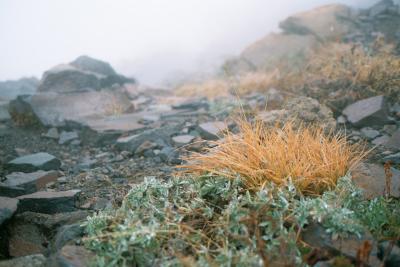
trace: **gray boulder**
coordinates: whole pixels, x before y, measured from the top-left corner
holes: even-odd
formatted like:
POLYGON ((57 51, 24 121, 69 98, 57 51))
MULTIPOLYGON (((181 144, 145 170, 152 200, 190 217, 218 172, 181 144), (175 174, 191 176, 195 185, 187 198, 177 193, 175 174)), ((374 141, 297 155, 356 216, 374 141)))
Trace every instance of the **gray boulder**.
POLYGON ((43 125, 53 127, 65 126, 70 122, 87 125, 89 121, 102 118, 104 116, 119 115, 132 109, 132 105, 124 91, 120 90, 102 90, 98 91, 78 92, 68 94, 46 93, 42 93, 31 96, 22 96, 11 102, 9 108, 12 119, 20 125, 30 126, 33 125, 43 125))
POLYGON ((0 227, 3 223, 3 222, 12 217, 12 215, 16 212, 18 204, 18 199, 11 198, 5 197, 0 197, 0 227))
POLYGON ((98 90, 110 87, 115 84, 121 85, 125 83, 133 83, 136 81, 117 74, 108 63, 85 56, 81 56, 69 64, 62 64, 54 67, 44 73, 39 85, 38 90, 40 92, 55 92, 60 93, 83 92, 93 90, 98 90))
POLYGON ((115 75, 117 74, 114 69, 113 69, 109 63, 96 59, 90 57, 85 55, 79 57, 70 63, 70 64, 78 69, 85 71, 87 71, 100 74, 107 76, 111 75, 115 75))
POLYGON ((35 126, 42 125, 42 123, 33 109, 32 105, 31 107, 31 102, 32 96, 24 95, 19 96, 10 102, 8 107, 8 111, 12 119, 17 125, 22 126, 35 126))
POLYGON ((60 168, 61 164, 60 160, 53 156, 47 153, 42 152, 19 157, 11 161, 6 164, 6 169, 10 171, 21 172, 33 172, 39 170, 43 170, 47 171, 52 170, 57 170, 60 168))
POLYGON ((376 96, 372 97, 358 101, 346 107, 342 112, 350 123, 357 127, 361 127, 373 125, 384 125, 391 121, 388 119, 389 109, 384 96, 376 96))

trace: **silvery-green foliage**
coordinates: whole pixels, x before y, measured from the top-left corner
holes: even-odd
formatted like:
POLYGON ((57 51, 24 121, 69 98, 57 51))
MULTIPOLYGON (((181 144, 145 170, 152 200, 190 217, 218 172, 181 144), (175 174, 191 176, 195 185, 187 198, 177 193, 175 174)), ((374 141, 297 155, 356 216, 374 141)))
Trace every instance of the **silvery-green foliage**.
POLYGON ((319 223, 334 236, 353 234, 361 235, 366 227, 370 230, 378 229, 386 222, 388 213, 376 218, 361 217, 364 212, 355 209, 366 210, 376 213, 382 202, 364 202, 360 191, 352 184, 350 176, 341 178, 335 190, 327 192, 317 197, 305 196, 298 192, 289 178, 285 187, 278 187, 269 183, 261 190, 257 192, 248 191, 242 186, 240 178, 230 180, 225 178, 204 176, 189 178, 178 178, 167 181, 161 181, 154 178, 145 179, 143 183, 134 186, 125 198, 121 208, 107 213, 100 213, 89 218, 86 223, 87 237, 85 245, 96 253, 96 266, 181 266, 182 257, 187 257, 198 266, 262 266, 266 256, 270 262, 285 260, 288 265, 301 265, 302 257, 297 240, 298 232, 310 223, 319 223), (370 227, 364 223, 369 219, 373 220, 370 227))

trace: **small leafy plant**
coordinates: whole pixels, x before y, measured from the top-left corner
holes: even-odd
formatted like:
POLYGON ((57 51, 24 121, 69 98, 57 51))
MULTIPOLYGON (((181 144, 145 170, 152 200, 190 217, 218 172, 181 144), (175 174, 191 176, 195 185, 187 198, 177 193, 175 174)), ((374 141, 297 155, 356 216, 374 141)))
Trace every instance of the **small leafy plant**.
POLYGON ((258 191, 249 191, 244 185, 240 177, 233 179, 211 176, 177 178, 165 182, 150 178, 135 186, 126 197, 121 207, 117 210, 101 212, 89 218, 86 224, 87 236, 84 240, 87 247, 96 253, 95 266, 299 266, 303 264, 302 249, 305 245, 299 240, 302 229, 311 223, 319 223, 330 233, 335 236, 345 236, 351 234, 360 235, 369 230, 380 236, 399 233, 395 229, 400 226, 400 222, 395 218, 399 211, 399 206, 379 206, 380 200, 371 201, 363 200, 361 191, 356 188, 348 176, 339 179, 337 187, 331 191, 327 191, 318 197, 306 196, 299 192, 290 180, 285 186, 279 186, 269 183, 258 191), (392 230, 381 232, 385 225, 392 230), (392 207, 398 211, 390 211, 392 207))

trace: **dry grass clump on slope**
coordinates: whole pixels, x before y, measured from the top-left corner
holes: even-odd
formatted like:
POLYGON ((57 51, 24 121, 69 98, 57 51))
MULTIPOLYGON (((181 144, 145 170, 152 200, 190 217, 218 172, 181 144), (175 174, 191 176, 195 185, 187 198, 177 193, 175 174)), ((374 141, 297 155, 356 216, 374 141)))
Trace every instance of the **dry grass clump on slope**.
POLYGON ((210 173, 215 175, 233 178, 240 176, 246 188, 253 190, 258 190, 270 182, 280 185, 285 185, 290 177, 297 189, 305 194, 320 194, 335 187, 338 179, 354 168, 367 154, 366 150, 360 145, 350 145, 347 141, 345 136, 338 134, 326 134, 323 128, 318 126, 301 126, 295 129, 292 122, 285 123, 282 128, 277 126, 270 128, 266 126, 260 121, 253 124, 241 118, 239 122, 240 134, 227 133, 224 139, 215 142, 215 147, 210 149, 207 154, 194 154, 189 157, 184 172, 196 174, 210 173))

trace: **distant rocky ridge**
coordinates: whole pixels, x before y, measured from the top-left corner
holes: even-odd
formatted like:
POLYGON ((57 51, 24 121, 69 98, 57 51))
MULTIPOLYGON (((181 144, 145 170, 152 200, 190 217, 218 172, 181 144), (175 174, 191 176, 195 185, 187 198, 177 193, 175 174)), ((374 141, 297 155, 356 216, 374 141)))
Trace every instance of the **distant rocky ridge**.
POLYGON ((376 38, 380 36, 384 37, 387 42, 395 45, 397 53, 400 53, 400 30, 398 26, 400 23, 400 4, 391 0, 383 0, 367 9, 361 10, 351 8, 345 5, 339 4, 327 5, 293 15, 282 21, 279 25, 282 31, 279 33, 271 33, 249 46, 236 58, 228 60, 224 65, 224 71, 233 75, 256 70, 262 70, 266 68, 272 67, 283 60, 289 60, 291 64, 295 64, 300 61, 310 53, 313 49, 332 41, 350 42, 366 44, 373 42, 376 38))

